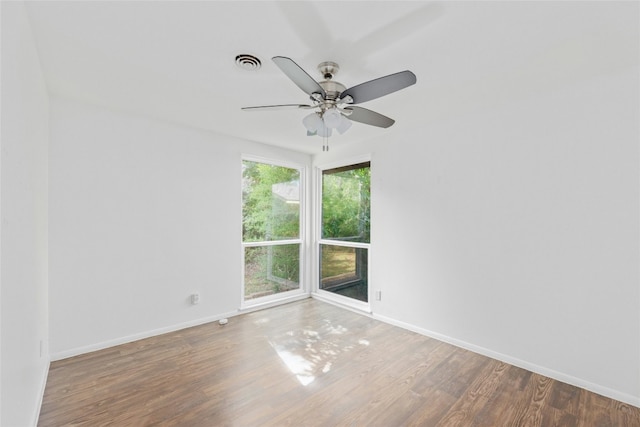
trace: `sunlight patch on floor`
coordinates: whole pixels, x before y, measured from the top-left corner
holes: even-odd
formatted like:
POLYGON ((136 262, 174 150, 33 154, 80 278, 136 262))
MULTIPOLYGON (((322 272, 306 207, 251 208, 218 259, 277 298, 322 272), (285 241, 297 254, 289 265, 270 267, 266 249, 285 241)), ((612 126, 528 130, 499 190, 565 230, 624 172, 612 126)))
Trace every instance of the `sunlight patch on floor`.
MULTIPOLYGON (((307 386, 315 381, 320 376, 329 373, 341 355, 347 353, 356 348, 355 342, 347 340, 346 343, 335 335, 345 335, 349 330, 341 325, 335 325, 325 319, 324 323, 319 330, 308 329, 283 331, 277 335, 268 337, 269 343, 287 368, 303 386, 307 386)), ((357 344, 365 346, 369 346, 369 341, 362 339, 357 344)))
POLYGON ((300 383, 304 386, 311 384, 315 380, 315 376, 312 374, 314 363, 297 354, 295 354, 287 350, 282 347, 270 342, 273 348, 292 374, 294 374, 300 383))

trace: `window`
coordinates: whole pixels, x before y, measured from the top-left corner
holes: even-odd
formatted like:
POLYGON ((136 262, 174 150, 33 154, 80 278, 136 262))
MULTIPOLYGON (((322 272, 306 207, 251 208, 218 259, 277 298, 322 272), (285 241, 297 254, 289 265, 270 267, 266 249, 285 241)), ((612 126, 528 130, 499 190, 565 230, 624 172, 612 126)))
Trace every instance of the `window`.
POLYGON ((368 253, 370 242, 370 161, 347 166, 322 170, 321 219, 319 249, 319 290, 368 303, 368 253))
POLYGON ((301 275, 301 231, 302 227, 301 202, 301 169, 249 160, 242 160, 242 207, 243 221, 242 240, 244 263, 243 298, 244 303, 249 304, 260 302, 287 292, 301 291, 300 279, 301 275))

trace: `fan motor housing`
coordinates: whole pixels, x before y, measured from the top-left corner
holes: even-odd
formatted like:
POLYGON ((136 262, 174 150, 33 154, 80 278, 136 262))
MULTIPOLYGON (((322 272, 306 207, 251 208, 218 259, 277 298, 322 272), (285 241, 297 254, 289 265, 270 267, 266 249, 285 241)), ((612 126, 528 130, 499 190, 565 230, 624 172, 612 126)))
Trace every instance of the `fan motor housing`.
POLYGON ((333 100, 337 99, 342 92, 346 90, 346 87, 342 84, 338 82, 330 80, 320 81, 319 83, 321 87, 325 90, 327 100, 328 99, 333 100))

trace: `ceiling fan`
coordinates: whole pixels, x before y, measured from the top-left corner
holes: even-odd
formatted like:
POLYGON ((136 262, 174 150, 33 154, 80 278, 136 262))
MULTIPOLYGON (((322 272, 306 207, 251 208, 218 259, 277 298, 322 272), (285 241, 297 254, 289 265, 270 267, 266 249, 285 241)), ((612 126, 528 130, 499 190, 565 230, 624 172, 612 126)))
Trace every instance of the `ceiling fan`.
POLYGON ((381 114, 355 105, 372 100, 405 88, 416 83, 416 76, 410 71, 402 71, 359 84, 348 89, 342 84, 333 80, 333 76, 339 71, 339 65, 333 62, 326 61, 319 64, 318 69, 325 80, 317 82, 297 64, 291 58, 277 56, 272 58, 276 65, 299 87, 310 97, 311 104, 292 104, 244 107, 244 111, 290 109, 303 109, 316 110, 302 120, 309 136, 317 135, 325 138, 330 136, 334 128, 341 134, 350 128, 353 121, 383 128, 387 128, 394 124, 394 120, 381 114))

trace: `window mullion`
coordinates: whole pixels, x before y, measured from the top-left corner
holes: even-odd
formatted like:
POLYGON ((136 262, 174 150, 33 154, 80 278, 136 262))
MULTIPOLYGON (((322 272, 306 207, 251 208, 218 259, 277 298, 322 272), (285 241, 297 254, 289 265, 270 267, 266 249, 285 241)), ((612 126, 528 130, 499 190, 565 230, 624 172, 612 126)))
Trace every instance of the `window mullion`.
POLYGON ((248 242, 242 242, 243 247, 251 247, 272 246, 292 244, 301 244, 303 240, 299 239, 293 239, 289 240, 266 241, 248 242))
POLYGON ((363 248, 367 249, 370 248, 370 243, 354 242, 350 241, 346 241, 326 239, 320 239, 318 243, 323 244, 337 246, 350 247, 359 248, 363 248))

